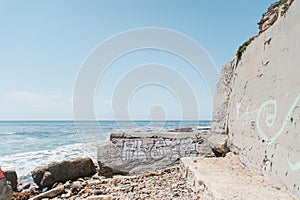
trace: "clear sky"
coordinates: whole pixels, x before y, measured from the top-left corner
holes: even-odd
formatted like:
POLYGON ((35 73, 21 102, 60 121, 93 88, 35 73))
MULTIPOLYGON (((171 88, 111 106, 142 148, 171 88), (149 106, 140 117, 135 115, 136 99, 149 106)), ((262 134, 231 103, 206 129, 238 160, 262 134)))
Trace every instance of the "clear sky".
MULTIPOLYGON (((130 29, 146 27, 159 27, 171 29, 181 32, 191 37, 204 47, 220 70, 223 65, 233 58, 239 45, 258 32, 257 23, 270 4, 274 2, 270 0, 230 0, 226 1, 220 0, 203 1, 199 0, 188 1, 176 0, 167 0, 163 1, 155 0, 102 1, 70 0, 29 1, 0 0, 0 120, 42 119, 73 119, 72 104, 73 87, 78 72, 82 63, 92 50, 100 43, 111 36, 130 29)), ((174 56, 149 50, 133 54, 115 63, 110 72, 104 77, 102 85, 98 87, 95 98, 95 109, 99 119, 112 119, 111 102, 111 93, 115 85, 122 76, 121 65, 128 70, 134 66, 152 62, 167 64, 177 70, 188 79, 197 96, 201 119, 210 119, 212 110, 211 101, 202 80, 195 76, 189 70, 187 64, 174 56)), ((151 111, 155 111, 157 105, 163 105, 168 119, 179 119, 180 107, 170 92, 163 88, 153 85, 148 85, 136 92, 129 101, 128 109, 133 119, 149 119, 151 111)))

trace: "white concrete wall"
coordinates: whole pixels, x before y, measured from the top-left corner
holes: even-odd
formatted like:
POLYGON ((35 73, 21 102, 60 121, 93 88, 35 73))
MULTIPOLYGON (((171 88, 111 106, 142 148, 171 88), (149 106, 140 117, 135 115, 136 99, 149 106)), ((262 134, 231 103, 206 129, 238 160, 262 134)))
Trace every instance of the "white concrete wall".
MULTIPOLYGON (((295 0, 285 15, 279 18, 272 26, 253 41, 247 48, 238 64, 231 69, 233 73, 230 86, 232 90, 229 93, 228 108, 224 130, 228 135, 228 145, 232 151, 239 155, 241 160, 247 166, 256 170, 260 173, 270 176, 276 184, 285 186, 300 198, 300 4, 299 0, 295 0)), ((212 130, 217 129, 225 123, 223 121, 221 125, 217 123, 218 119, 215 119, 216 123, 213 123, 212 130)), ((220 86, 218 98, 222 100, 219 96, 223 93, 226 97, 227 93, 222 91, 220 86)), ((215 113, 221 112, 217 106, 215 106, 215 113)))

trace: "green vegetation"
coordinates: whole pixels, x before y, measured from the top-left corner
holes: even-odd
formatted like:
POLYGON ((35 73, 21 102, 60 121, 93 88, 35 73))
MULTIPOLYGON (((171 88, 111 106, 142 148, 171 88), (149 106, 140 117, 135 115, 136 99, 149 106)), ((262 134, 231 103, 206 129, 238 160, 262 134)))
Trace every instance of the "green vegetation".
MULTIPOLYGON (((274 9, 277 7, 279 7, 288 2, 288 0, 280 0, 270 5, 267 12, 263 14, 261 19, 259 23, 258 22, 260 32, 261 34, 262 28, 262 27, 265 21, 269 19, 264 17, 267 15, 265 14, 268 14, 278 12, 274 9)), ((253 36, 255 37, 252 37, 247 41, 242 44, 238 49, 236 55, 237 59, 240 60, 243 53, 246 50, 247 46, 258 36, 253 36)), ((281 15, 285 14, 285 13, 288 9, 290 7, 290 3, 289 5, 283 7, 280 14, 281 15)), ((291 4, 293 1, 295 0, 291 0, 291 4)))
POLYGON ((249 40, 243 43, 238 49, 236 55, 237 59, 240 60, 243 53, 246 49, 249 44, 256 38, 256 36, 252 36, 254 37, 249 38, 249 40))

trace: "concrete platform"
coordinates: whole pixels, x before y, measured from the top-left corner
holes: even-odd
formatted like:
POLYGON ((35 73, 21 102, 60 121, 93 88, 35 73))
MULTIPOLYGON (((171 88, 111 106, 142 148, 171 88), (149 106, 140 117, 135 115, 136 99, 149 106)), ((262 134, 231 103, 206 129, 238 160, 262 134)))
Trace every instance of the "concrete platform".
POLYGON ((182 174, 187 178, 188 184, 194 188, 196 192, 203 196, 203 199, 226 200, 239 200, 243 199, 252 200, 261 200, 265 199, 280 200, 296 199, 291 193, 284 188, 277 188, 273 185, 270 182, 266 177, 256 174, 244 168, 240 163, 235 156, 231 155, 225 158, 201 158, 197 157, 181 158, 180 165, 182 174))
POLYGON ((112 132, 109 140, 98 146, 97 159, 99 166, 99 174, 106 176, 111 176, 114 174, 126 174, 128 173, 133 174, 145 172, 150 170, 159 169, 174 165, 182 157, 198 157, 209 156, 213 154, 207 138, 211 136, 210 132, 205 130, 197 132, 156 132, 152 131, 146 132, 135 132, 131 131, 127 132, 112 132))

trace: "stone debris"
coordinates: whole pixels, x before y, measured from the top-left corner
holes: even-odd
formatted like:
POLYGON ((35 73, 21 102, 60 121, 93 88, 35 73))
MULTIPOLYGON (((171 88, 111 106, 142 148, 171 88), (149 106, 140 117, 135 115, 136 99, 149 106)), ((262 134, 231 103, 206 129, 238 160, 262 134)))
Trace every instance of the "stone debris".
POLYGON ((38 200, 46 198, 51 198, 55 197, 64 192, 64 186, 61 186, 54 188, 50 190, 40 194, 30 199, 33 200, 38 200))
POLYGON ((60 183, 54 188, 43 193, 37 195, 37 191, 30 191, 15 193, 14 194, 12 199, 27 199, 31 198, 32 200, 47 199, 71 199, 107 200, 142 199, 196 199, 201 199, 191 188, 186 186, 186 179, 181 174, 178 165, 172 167, 131 176, 115 176, 111 178, 107 178, 96 175, 86 178, 79 178, 73 181, 68 181, 64 183, 60 183))

